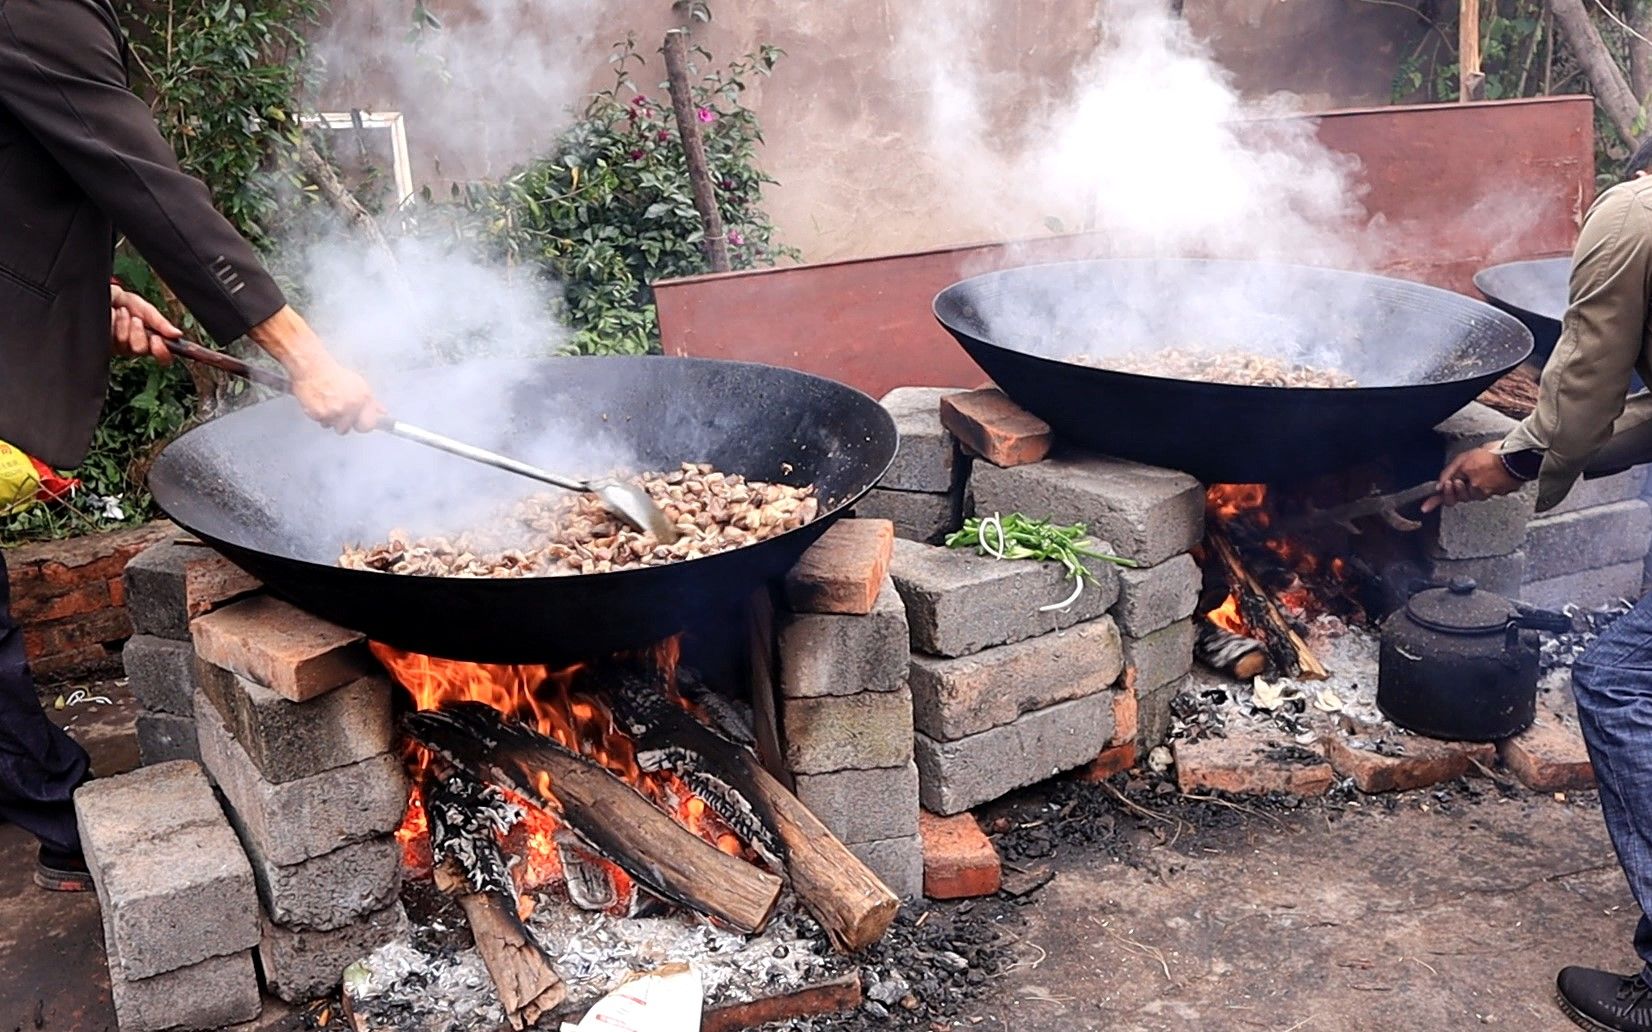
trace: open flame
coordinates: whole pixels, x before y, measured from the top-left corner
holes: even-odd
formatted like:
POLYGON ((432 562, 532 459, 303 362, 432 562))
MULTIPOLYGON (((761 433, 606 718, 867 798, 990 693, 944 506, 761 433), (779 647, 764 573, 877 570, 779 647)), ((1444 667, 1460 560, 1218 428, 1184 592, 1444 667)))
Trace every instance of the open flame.
MULTIPOLYGON (((373 643, 372 653, 409 693, 417 710, 434 709, 447 702, 481 702, 557 741, 561 745, 599 764, 635 788, 689 830, 727 854, 753 859, 746 844, 674 772, 641 770, 634 741, 618 724, 607 704, 585 684, 593 670, 583 663, 563 668, 524 664, 482 664, 442 659, 373 643)), ((537 800, 506 793, 527 815, 505 840, 507 851, 518 858, 512 874, 528 908, 527 893, 565 880, 559 843, 568 841, 551 801, 549 773, 539 773, 537 800)), ((415 746, 409 760, 414 786, 404 820, 396 835, 409 871, 427 872, 431 865, 428 821, 419 789, 420 777, 431 762, 429 754, 415 746)), ((675 675, 679 654, 675 638, 659 646, 649 660, 658 665, 676 702, 675 675)), ((621 901, 631 898, 631 881, 616 865, 597 859, 609 876, 621 901)))

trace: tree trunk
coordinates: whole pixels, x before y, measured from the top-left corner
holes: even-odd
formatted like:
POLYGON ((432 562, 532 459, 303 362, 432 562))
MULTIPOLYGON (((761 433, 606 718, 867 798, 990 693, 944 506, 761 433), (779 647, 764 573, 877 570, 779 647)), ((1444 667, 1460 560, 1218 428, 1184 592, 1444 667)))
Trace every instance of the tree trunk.
POLYGON ((1636 127, 1641 111, 1641 105, 1592 21, 1584 0, 1551 0, 1549 5, 1558 30, 1564 37, 1591 85, 1597 104, 1619 136, 1632 148, 1638 141, 1636 127))
POLYGON ((1459 101, 1464 102, 1484 99, 1484 75, 1481 69, 1480 46, 1480 0, 1460 0, 1459 35, 1459 74, 1460 82, 1459 101))
POLYGON ((1628 21, 1632 31, 1628 36, 1628 43, 1630 62, 1630 84, 1635 96, 1643 106, 1652 95, 1652 3, 1640 2, 1633 5, 1628 21))
POLYGON ((668 86, 683 148, 695 207, 702 218, 706 255, 712 272, 727 272, 731 269, 726 233, 716 198, 689 76, 688 32, 690 20, 684 17, 683 23, 667 34, 662 50, 668 75, 668 86))

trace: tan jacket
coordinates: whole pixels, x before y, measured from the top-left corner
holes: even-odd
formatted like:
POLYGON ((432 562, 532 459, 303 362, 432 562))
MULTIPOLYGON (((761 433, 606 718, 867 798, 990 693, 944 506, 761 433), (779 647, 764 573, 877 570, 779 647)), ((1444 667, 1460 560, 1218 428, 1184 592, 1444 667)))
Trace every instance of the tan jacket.
POLYGON ((1633 372, 1652 384, 1652 335, 1649 331, 1649 307, 1652 303, 1652 176, 1611 187, 1597 198, 1585 218, 1575 250, 1561 335, 1542 375, 1538 407, 1500 445, 1503 452, 1537 449, 1546 452, 1539 477, 1538 511, 1550 510, 1565 498, 1590 460, 1613 438, 1609 454, 1626 454, 1625 465, 1652 461, 1652 394, 1642 392, 1625 401, 1633 372))

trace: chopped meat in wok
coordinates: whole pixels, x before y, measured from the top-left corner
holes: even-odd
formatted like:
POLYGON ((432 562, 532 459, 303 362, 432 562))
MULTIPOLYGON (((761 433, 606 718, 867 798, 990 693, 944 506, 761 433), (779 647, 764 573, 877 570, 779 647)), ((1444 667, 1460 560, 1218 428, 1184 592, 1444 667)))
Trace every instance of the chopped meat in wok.
POLYGON ((403 574, 487 578, 507 578, 600 573, 671 563, 732 550, 802 526, 817 517, 820 503, 813 486, 799 487, 754 481, 716 470, 709 464, 684 463, 678 470, 635 477, 682 533, 677 543, 668 546, 623 524, 590 495, 535 494, 508 509, 497 527, 448 537, 417 538, 401 531, 392 531, 385 542, 366 547, 346 547, 338 563, 345 568, 403 574))
POLYGON ((1177 379, 1236 385, 1302 388, 1351 388, 1359 386, 1356 379, 1341 371, 1317 368, 1239 350, 1209 351, 1190 351, 1172 348, 1141 355, 1096 356, 1074 355, 1067 360, 1077 364, 1129 373, 1177 379))

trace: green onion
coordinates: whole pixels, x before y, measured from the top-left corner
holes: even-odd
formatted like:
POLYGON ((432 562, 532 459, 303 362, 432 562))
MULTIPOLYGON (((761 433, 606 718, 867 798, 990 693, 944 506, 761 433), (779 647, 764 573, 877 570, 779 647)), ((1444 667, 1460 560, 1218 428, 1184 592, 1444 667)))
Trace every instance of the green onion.
POLYGON ((1019 513, 967 519, 962 529, 948 536, 944 543, 951 548, 975 548, 979 554, 1007 560, 1034 560, 1060 563, 1075 583, 1073 593, 1063 602, 1041 607, 1041 611, 1066 609, 1078 598, 1086 581, 1094 581, 1094 575, 1083 563, 1084 558, 1098 559, 1124 567, 1138 567, 1135 561, 1096 550, 1086 537, 1087 529, 1083 524, 1063 526, 1044 520, 1033 520, 1019 513))

